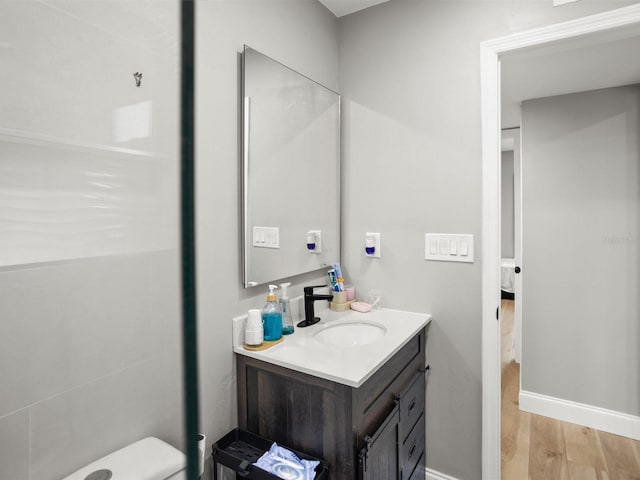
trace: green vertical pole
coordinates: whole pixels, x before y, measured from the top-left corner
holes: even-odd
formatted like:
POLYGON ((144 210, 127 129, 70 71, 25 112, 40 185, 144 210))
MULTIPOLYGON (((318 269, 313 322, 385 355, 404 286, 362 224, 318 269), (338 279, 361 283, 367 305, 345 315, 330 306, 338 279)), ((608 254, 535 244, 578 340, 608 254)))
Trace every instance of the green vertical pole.
POLYGON ((195 213, 194 156, 195 142, 194 87, 195 57, 195 0, 181 0, 181 144, 181 245, 182 269, 183 342, 183 379, 185 432, 186 438, 187 480, 198 480, 198 446, 196 441, 199 427, 198 398, 197 334, 196 327, 197 314, 196 305, 195 213))

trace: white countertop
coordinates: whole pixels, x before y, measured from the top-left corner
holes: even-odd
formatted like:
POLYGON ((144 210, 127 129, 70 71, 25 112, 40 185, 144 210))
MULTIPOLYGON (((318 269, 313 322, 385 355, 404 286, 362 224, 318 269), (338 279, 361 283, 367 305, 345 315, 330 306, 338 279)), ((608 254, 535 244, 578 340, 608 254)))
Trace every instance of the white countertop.
POLYGON ((293 334, 284 336, 283 342, 265 350, 259 351, 246 350, 242 345, 244 338, 244 326, 246 315, 234 318, 234 352, 270 363, 353 387, 359 387, 399 350, 431 320, 431 315, 383 308, 366 313, 362 313, 351 310, 346 312, 336 312, 329 310, 315 311, 322 321, 312 326, 303 328, 296 327, 293 334), (345 331, 344 344, 349 344, 349 334, 364 322, 387 330, 381 338, 365 345, 336 346, 320 342, 314 335, 339 323, 354 323, 345 331))

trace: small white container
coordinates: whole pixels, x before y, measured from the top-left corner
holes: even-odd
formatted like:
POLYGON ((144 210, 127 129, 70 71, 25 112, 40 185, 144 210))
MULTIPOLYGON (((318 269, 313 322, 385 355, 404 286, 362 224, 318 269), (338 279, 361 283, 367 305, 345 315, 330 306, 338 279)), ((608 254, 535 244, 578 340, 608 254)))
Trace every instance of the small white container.
POLYGON ((245 331, 245 344, 249 346, 260 346, 263 342, 263 336, 264 334, 261 310, 257 309, 250 309, 246 320, 245 331))

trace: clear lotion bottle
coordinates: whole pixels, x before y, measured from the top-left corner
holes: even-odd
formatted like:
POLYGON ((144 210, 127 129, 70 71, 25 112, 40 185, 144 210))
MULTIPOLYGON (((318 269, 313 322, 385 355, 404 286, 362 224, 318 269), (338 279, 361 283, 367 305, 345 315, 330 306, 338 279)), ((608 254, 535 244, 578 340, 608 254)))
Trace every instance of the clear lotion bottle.
POLYGON ((292 318, 290 300, 287 294, 287 289, 291 284, 290 282, 281 284, 280 283, 281 293, 279 301, 282 312, 282 335, 288 335, 294 333, 294 327, 292 318))
POLYGON ((282 336, 282 312, 276 296, 274 290, 278 288, 276 285, 269 285, 269 289, 270 291, 267 297, 267 302, 262 310, 262 316, 264 331, 264 341, 274 341, 279 340, 282 336))

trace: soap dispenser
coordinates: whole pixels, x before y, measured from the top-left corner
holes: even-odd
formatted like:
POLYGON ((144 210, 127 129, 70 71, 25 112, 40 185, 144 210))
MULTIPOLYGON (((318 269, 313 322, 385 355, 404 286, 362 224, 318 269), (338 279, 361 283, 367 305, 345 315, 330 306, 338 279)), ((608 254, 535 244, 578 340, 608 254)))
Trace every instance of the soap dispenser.
POLYGON ((267 302, 262 310, 262 317, 264 329, 264 341, 274 341, 279 340, 282 336, 282 312, 274 290, 278 288, 276 285, 269 285, 269 289, 270 291, 267 297, 267 302))
POLYGON ((279 300, 280 305, 282 312, 282 335, 288 335, 294 333, 294 328, 291 311, 291 307, 290 300, 287 294, 287 289, 291 284, 290 282, 281 284, 280 283, 281 293, 279 300))

